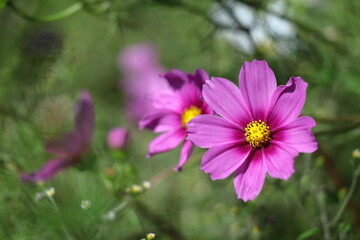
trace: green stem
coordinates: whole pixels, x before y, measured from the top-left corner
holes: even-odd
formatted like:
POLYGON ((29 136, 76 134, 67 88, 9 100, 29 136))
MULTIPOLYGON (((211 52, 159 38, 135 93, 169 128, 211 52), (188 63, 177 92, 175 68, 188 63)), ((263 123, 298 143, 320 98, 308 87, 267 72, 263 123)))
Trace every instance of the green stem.
MULTIPOLYGON (((171 175, 176 172, 174 169, 174 167, 170 167, 170 168, 165 169, 160 172, 150 179, 151 184, 152 188, 156 186, 157 184, 171 175)), ((129 195, 125 195, 125 200, 124 200, 104 215, 104 219, 106 219, 110 212, 111 213, 115 214, 124 208, 129 204, 129 202, 133 200, 133 198, 130 198, 129 195)), ((194 166, 195 166, 196 160, 197 160, 204 154, 197 154, 199 155, 192 156, 187 164, 189 167, 194 166)))
POLYGON ((336 226, 344 212, 351 198, 354 193, 357 183, 358 179, 360 175, 360 165, 359 165, 356 170, 353 177, 351 184, 350 189, 347 194, 338 211, 333 219, 330 223, 331 228, 332 227, 336 226))
POLYGON ((332 118, 330 117, 325 118, 323 117, 316 117, 315 115, 314 119, 318 122, 331 124, 335 123, 339 123, 356 122, 360 122, 360 115, 350 115, 346 116, 332 118))
POLYGON ((111 212, 115 213, 115 214, 121 210, 126 207, 129 202, 129 199, 127 199, 125 200, 119 204, 110 211, 111 212))
POLYGON ((318 39, 323 42, 331 46, 338 51, 342 53, 347 53, 346 49, 342 46, 334 42, 327 39, 321 32, 320 28, 318 27, 312 26, 297 19, 287 15, 281 14, 268 8, 264 5, 260 4, 255 5, 247 1, 240 1, 244 4, 254 9, 256 9, 275 16, 290 22, 297 26, 298 29, 304 32, 312 34, 318 39))
MULTIPOLYGON (((173 169, 176 167, 171 167, 166 169, 165 169, 160 172, 151 178, 150 180, 152 187, 156 186, 157 184, 169 176, 177 172, 173 169)), ((204 153, 201 153, 190 157, 186 165, 188 169, 194 166, 198 163, 197 160, 200 160, 204 153)))
POLYGON ((53 14, 45 16, 32 16, 16 6, 11 0, 8 4, 8 5, 14 12, 26 19, 30 21, 41 22, 50 22, 60 20, 70 16, 77 12, 83 8, 83 4, 82 2, 78 2, 65 9, 53 14))
POLYGON ((323 190, 320 189, 315 195, 318 205, 320 214, 320 218, 323 228, 324 234, 324 238, 325 240, 329 240, 332 239, 330 231, 330 228, 328 223, 328 219, 327 215, 326 208, 325 196, 323 190))
POLYGON ((343 134, 347 132, 349 132, 355 129, 360 127, 360 124, 358 123, 354 123, 350 124, 349 122, 349 124, 341 126, 337 126, 333 128, 328 129, 319 131, 316 131, 315 134, 318 137, 323 135, 332 134, 343 134))
MULTIPOLYGON (((56 203, 52 197, 53 196, 48 196, 59 218, 60 218, 60 212, 60 211, 56 203)), ((60 219, 61 223, 61 226, 68 240, 72 240, 72 238, 68 231, 67 230, 65 226, 61 220, 62 219, 60 219)))

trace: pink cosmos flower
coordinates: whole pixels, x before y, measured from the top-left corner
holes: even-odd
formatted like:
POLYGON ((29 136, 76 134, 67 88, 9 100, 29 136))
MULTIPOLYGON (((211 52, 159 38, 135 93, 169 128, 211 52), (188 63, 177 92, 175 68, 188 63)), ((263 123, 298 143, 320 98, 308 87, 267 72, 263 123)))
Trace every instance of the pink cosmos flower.
POLYGON ((311 130, 315 125, 315 121, 307 116, 299 117, 305 101, 306 95, 307 83, 303 81, 301 77, 291 77, 286 85, 281 85, 277 87, 275 75, 266 62, 254 60, 252 63, 246 62, 241 69, 239 77, 239 83, 240 89, 230 81, 222 78, 213 78, 207 81, 202 90, 204 101, 220 116, 210 115, 200 115, 191 120, 188 124, 188 139, 201 148, 209 148, 202 158, 201 169, 210 175, 212 180, 223 179, 235 172, 234 185, 238 197, 246 201, 255 199, 261 190, 267 173, 272 177, 287 180, 294 172, 294 159, 300 152, 309 153, 314 152, 317 148, 317 143, 311 130))
POLYGON ((124 76, 122 83, 122 87, 125 91, 128 97, 126 104, 126 109, 131 118, 137 123, 145 113, 154 109, 154 108, 150 100, 153 93, 160 89, 169 89, 168 83, 159 74, 165 72, 158 62, 156 50, 151 45, 143 44, 137 44, 126 48, 119 56, 119 67, 122 71, 124 76))
POLYGON ((77 103, 75 109, 75 118, 74 129, 70 132, 53 139, 46 142, 45 149, 50 153, 54 155, 54 158, 50 159, 39 171, 28 174, 24 173, 20 173, 20 177, 23 181, 36 182, 46 180, 52 178, 54 175, 79 161, 82 156, 90 144, 92 137, 94 126, 94 113, 92 99, 90 95, 87 91, 82 91, 80 100, 77 103))
POLYGON ((154 109, 146 114, 139 123, 140 128, 147 128, 157 133, 160 132, 165 132, 150 142, 148 149, 148 158, 156 154, 169 151, 175 148, 181 143, 183 143, 178 164, 175 170, 180 171, 190 156, 193 150, 193 144, 189 141, 185 141, 186 133, 186 124, 194 117, 203 114, 213 114, 213 112, 209 106, 201 100, 201 89, 206 80, 209 79, 208 74, 203 70, 197 69, 194 74, 185 73, 179 70, 173 70, 162 75, 167 81, 170 87, 169 89, 157 91, 153 96, 153 103, 154 109))

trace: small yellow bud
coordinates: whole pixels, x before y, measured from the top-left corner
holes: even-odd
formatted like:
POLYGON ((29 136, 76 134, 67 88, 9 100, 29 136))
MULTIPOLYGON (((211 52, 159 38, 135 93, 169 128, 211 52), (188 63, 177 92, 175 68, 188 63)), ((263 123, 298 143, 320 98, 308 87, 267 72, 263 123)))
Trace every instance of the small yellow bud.
POLYGON ((55 193, 55 188, 53 187, 48 188, 50 189, 45 190, 45 194, 49 197, 53 197, 55 193))
POLYGON ((343 200, 345 197, 347 193, 347 189, 345 188, 341 188, 338 192, 338 198, 341 200, 343 200))
POLYGON ((146 236, 146 240, 150 240, 155 238, 155 234, 153 233, 148 233, 146 236))
POLYGON ((257 226, 253 226, 252 229, 253 234, 258 234, 260 231, 259 227, 257 226))
POLYGON ((352 154, 353 157, 356 158, 360 158, 360 151, 358 148, 354 150, 352 154))
POLYGON ((84 200, 82 201, 80 207, 81 205, 81 208, 85 209, 89 209, 91 205, 91 202, 88 200, 84 200))
POLYGON ((136 185, 132 185, 131 190, 132 193, 139 193, 143 191, 142 187, 138 185, 134 184, 136 185))
POLYGON ((148 181, 144 181, 142 184, 142 187, 146 190, 150 189, 151 185, 152 184, 148 181))

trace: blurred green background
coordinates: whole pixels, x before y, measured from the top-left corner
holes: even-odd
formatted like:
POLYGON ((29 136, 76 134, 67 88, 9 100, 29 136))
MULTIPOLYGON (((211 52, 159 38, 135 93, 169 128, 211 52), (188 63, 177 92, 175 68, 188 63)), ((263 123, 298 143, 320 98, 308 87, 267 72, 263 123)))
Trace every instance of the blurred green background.
POLYGON ((81 1, 29 0, 0 0, 0 239, 140 239, 152 231, 159 239, 360 239, 360 190, 355 186, 351 195, 350 186, 355 179, 354 171, 360 163, 360 158, 352 158, 352 153, 360 144, 360 2, 356 0, 339 1, 335 0, 200 0, 87 0, 81 1), (253 59, 265 59, 274 71, 279 84, 285 84, 290 76, 302 76, 309 84, 306 104, 302 114, 311 116, 318 122, 315 131, 320 148, 315 154, 300 154, 295 165, 296 172, 289 182, 268 178, 260 195, 255 201, 246 203, 236 198, 231 178, 214 182, 198 168, 203 150, 197 148, 190 162, 181 173, 169 171, 177 162, 180 149, 145 159, 147 144, 156 135, 147 131, 139 131, 134 123, 126 118, 123 107, 127 96, 118 88, 123 76, 117 62, 119 53, 127 46, 139 43, 149 43, 157 48, 161 64, 167 69, 177 68, 189 72, 202 67, 212 76, 224 77, 236 82, 242 64, 253 59), (96 114, 96 128, 91 150, 84 156, 81 164, 65 171, 43 184, 22 183, 17 173, 37 170, 49 157, 43 146, 45 140, 71 128, 73 119, 73 105, 82 89, 87 89, 93 96, 96 114), (130 129, 131 141, 129 149, 121 152, 108 149, 105 141, 107 132, 116 125, 130 129), (145 192, 130 197, 125 189, 146 180, 158 183, 145 192), (348 195, 350 200, 337 224, 330 224, 348 195), (56 192, 53 198, 44 197, 37 201, 35 195, 53 186, 56 192), (109 219, 106 214, 118 205, 125 206, 109 219), (85 210, 79 206, 83 200, 91 200, 91 207, 85 210))

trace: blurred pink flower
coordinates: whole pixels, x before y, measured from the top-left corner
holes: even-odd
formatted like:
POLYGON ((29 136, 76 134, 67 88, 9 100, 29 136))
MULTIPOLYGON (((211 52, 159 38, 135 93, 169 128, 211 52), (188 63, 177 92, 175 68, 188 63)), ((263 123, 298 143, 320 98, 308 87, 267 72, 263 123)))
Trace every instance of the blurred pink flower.
POLYGON ((23 181, 36 182, 46 180, 52 178, 54 175, 79 161, 81 157, 87 149, 91 142, 94 126, 94 113, 92 99, 90 95, 87 91, 83 91, 80 98, 75 107, 75 118, 74 129, 70 132, 48 141, 46 143, 45 147, 46 151, 54 155, 55 157, 49 160, 39 171, 28 174, 24 173, 20 173, 20 176, 23 181))
POLYGON ((261 191, 267 172, 272 177, 287 180, 294 172, 294 159, 300 152, 311 153, 317 149, 317 143, 311 130, 315 125, 315 121, 307 116, 299 117, 306 99, 307 83, 303 81, 301 77, 291 77, 286 85, 281 85, 277 87, 275 75, 266 62, 254 60, 250 63, 246 61, 240 72, 239 79, 240 89, 230 81, 222 78, 213 78, 205 83, 202 91, 205 102, 220 116, 208 115, 201 115, 194 118, 188 123, 188 139, 201 148, 210 148, 202 157, 201 169, 210 175, 211 179, 214 180, 226 178, 235 172, 234 185, 238 197, 246 201, 255 199, 261 191))
POLYGON ((107 143, 110 149, 121 150, 125 148, 128 144, 129 140, 129 134, 127 130, 127 129, 120 127, 116 127, 109 131, 107 138, 107 143))
POLYGON ((179 171, 189 158, 193 150, 193 144, 189 141, 185 141, 186 133, 186 123, 196 116, 202 114, 213 114, 213 112, 210 108, 201 98, 201 90, 202 86, 209 77, 207 73, 203 70, 199 69, 193 74, 186 73, 179 70, 173 70, 162 75, 167 81, 170 87, 169 89, 156 91, 153 96, 153 103, 154 109, 146 114, 139 123, 140 128, 147 128, 157 133, 160 132, 165 132, 151 141, 148 147, 148 158, 156 154, 169 151, 175 148, 181 143, 183 143, 178 164, 175 170, 179 171))
POLYGON ((154 91, 161 89, 169 89, 169 85, 164 79, 160 77, 160 73, 165 72, 158 62, 156 50, 151 45, 143 44, 139 44, 128 47, 122 52, 120 53, 119 60, 119 66, 121 71, 123 72, 124 78, 122 82, 122 87, 127 95, 126 109, 131 118, 137 123, 146 112, 154 109, 150 99, 154 91))

